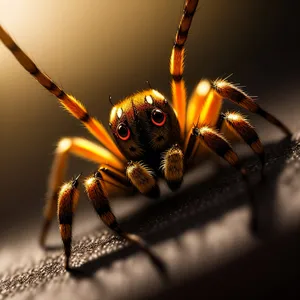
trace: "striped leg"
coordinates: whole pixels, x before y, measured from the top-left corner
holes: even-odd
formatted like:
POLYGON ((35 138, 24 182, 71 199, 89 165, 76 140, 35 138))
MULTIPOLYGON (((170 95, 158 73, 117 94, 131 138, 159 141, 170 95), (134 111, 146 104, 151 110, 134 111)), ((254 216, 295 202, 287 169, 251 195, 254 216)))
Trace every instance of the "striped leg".
MULTIPOLYGON (((198 128, 194 126, 193 132, 189 141, 187 149, 187 153, 191 153, 194 146, 195 146, 194 141, 196 139, 200 139, 200 143, 205 146, 211 151, 224 159, 241 173, 242 177, 245 182, 249 199, 250 204, 253 210, 252 220, 251 221, 250 226, 252 230, 257 230, 257 217, 255 209, 254 211, 255 205, 253 191, 250 186, 246 171, 241 165, 239 159, 237 155, 233 150, 228 141, 219 133, 215 130, 207 126, 198 128)), ((243 127, 236 124, 234 126, 234 130, 238 133, 242 132, 241 127, 243 127)), ((246 125, 250 137, 251 129, 246 125)), ((256 134, 254 130, 254 135, 256 134)))
POLYGON ((87 194, 94 208, 99 216, 106 226, 115 232, 129 241, 137 245, 150 256, 153 260, 157 260, 150 251, 145 241, 137 235, 125 232, 120 227, 117 221, 115 216, 112 211, 109 202, 108 197, 102 175, 100 170, 92 176, 88 178, 85 182, 85 186, 87 194))
POLYGON ((220 134, 215 130, 207 126, 198 128, 196 127, 193 128, 191 136, 188 143, 186 153, 188 154, 193 152, 193 147, 196 147, 194 142, 196 138, 200 139, 200 143, 205 146, 211 151, 224 159, 231 165, 241 172, 244 179, 246 179, 246 171, 241 165, 237 155, 233 150, 228 141, 220 134))
MULTIPOLYGON (((264 165, 264 153, 263 148, 256 133, 252 127, 241 115, 234 113, 227 114, 220 118, 220 112, 222 105, 223 99, 226 98, 246 109, 262 116, 271 123, 277 126, 288 135, 291 134, 290 130, 280 121, 261 108, 247 95, 239 89, 223 80, 218 80, 209 85, 207 80, 201 80, 194 92, 188 105, 187 124, 188 135, 186 136, 185 145, 185 161, 193 158, 198 152, 197 148, 198 140, 194 134, 193 136, 193 127, 197 127, 206 125, 211 128, 215 127, 219 129, 222 124, 231 128, 226 132, 226 136, 237 135, 248 143, 254 152, 259 155, 263 165, 264 165), (252 141, 251 138, 255 139, 256 143, 249 144, 252 141)), ((200 149, 202 154, 203 149, 200 149)))
POLYGON ((228 99, 234 103, 248 110, 261 116, 271 123, 278 127, 285 133, 290 136, 292 134, 290 130, 280 121, 272 115, 264 110, 249 96, 244 92, 233 85, 229 83, 224 80, 217 80, 212 83, 212 87, 216 92, 218 94, 223 98, 228 99))
POLYGON ((63 185, 59 192, 58 201, 57 212, 61 237, 64 245, 65 257, 65 268, 69 271, 69 263, 71 252, 72 233, 72 229, 73 215, 76 209, 78 201, 79 196, 79 192, 77 188, 78 186, 78 181, 79 175, 77 178, 63 185))
POLYGON ((60 140, 56 149, 55 159, 54 160, 52 166, 48 184, 48 190, 46 198, 46 203, 44 211, 44 222, 40 238, 40 244, 44 247, 46 237, 52 220, 56 212, 58 192, 64 180, 64 175, 66 168, 67 159, 70 153, 99 164, 106 164, 118 170, 123 170, 124 166, 117 158, 106 149, 101 146, 82 138, 74 137, 76 138, 64 138, 60 140))
POLYGON ((171 55, 170 62, 170 73, 172 77, 171 82, 173 105, 177 113, 181 131, 182 138, 185 133, 186 111, 186 90, 184 81, 182 77, 184 70, 184 47, 192 21, 198 2, 198 0, 186 0, 182 17, 176 35, 174 44, 171 55))
POLYGON ((187 117, 187 133, 185 141, 185 161, 191 160, 194 156, 200 153, 204 154, 203 153, 207 150, 203 148, 199 148, 200 152, 198 152, 199 139, 193 134, 194 130, 194 127, 200 127, 207 126, 210 128, 215 128, 217 124, 221 110, 223 101, 221 96, 214 92, 209 81, 205 80, 201 80, 195 89, 190 100, 188 104, 187 117))
POLYGON ((225 114, 221 114, 218 126, 219 126, 221 132, 226 136, 227 131, 233 132, 238 138, 243 140, 247 144, 248 144, 253 151, 258 155, 261 161, 262 165, 262 173, 264 168, 265 160, 265 155, 264 148, 260 140, 258 135, 253 127, 241 114, 234 112, 228 112, 225 114))
POLYGON ((72 95, 67 94, 59 87, 53 82, 53 80, 40 70, 30 58, 19 47, 14 41, 8 33, 0 25, 0 38, 4 44, 12 53, 22 66, 44 87, 50 92, 57 97, 59 101, 76 119, 80 120, 87 129, 93 135, 108 149, 116 156, 123 160, 124 158, 115 144, 109 134, 104 127, 99 121, 94 118, 90 116, 85 107, 76 99, 72 95))

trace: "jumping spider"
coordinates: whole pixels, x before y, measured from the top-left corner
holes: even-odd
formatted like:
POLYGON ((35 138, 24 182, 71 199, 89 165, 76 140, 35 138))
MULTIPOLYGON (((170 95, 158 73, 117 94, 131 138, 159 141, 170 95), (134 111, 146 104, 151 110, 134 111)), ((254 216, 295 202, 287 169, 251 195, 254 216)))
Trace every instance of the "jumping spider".
POLYGON ((264 165, 264 148, 256 132, 249 122, 241 114, 234 112, 220 113, 223 99, 227 99, 251 112, 259 115, 278 127, 287 134, 291 134, 290 130, 276 118, 264 110, 247 94, 226 80, 200 80, 188 103, 185 85, 183 78, 185 45, 190 27, 198 4, 198 0, 186 0, 183 12, 171 52, 170 67, 172 98, 173 107, 160 92, 152 88, 133 94, 114 105, 110 113, 110 127, 115 143, 101 123, 89 114, 83 104, 56 85, 53 80, 43 73, 13 40, 9 34, 0 26, 0 37, 5 46, 9 49, 22 66, 44 87, 56 97, 63 107, 67 109, 76 119, 80 120, 92 135, 98 139, 102 146, 83 138, 62 138, 58 144, 50 175, 48 193, 44 214, 45 218, 39 243, 44 246, 50 224, 57 210, 61 236, 64 246, 66 260, 65 267, 69 269, 69 261, 71 253, 72 221, 79 196, 78 186, 79 176, 63 185, 63 175, 67 156, 71 153, 99 164, 98 170, 84 181, 87 194, 96 211, 104 223, 112 230, 128 240, 137 244, 145 251, 149 251, 144 241, 136 235, 123 232, 109 206, 108 191, 118 188, 125 190, 134 189, 149 197, 159 197, 158 177, 164 178, 172 191, 178 189, 182 183, 184 174, 198 155, 199 145, 217 154, 241 172, 245 176, 246 170, 240 165, 238 157, 225 137, 229 131, 249 145, 264 165))

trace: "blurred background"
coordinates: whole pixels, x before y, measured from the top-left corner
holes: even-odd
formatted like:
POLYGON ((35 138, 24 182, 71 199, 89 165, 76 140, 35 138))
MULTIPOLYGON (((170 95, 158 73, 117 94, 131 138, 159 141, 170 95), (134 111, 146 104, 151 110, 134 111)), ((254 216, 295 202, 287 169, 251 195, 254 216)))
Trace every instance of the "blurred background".
MULTIPOLYGON (((170 98, 168 62, 173 41, 183 8, 183 0, 80 1, 34 0, 0 0, 0 21, 24 51, 57 83, 84 103, 91 115, 95 116, 107 125, 111 106, 108 100, 110 94, 114 103, 132 93, 146 88, 145 80, 149 80, 152 86, 170 98)), ((249 94, 257 96, 261 105, 286 123, 294 131, 299 129, 300 65, 298 39, 299 35, 298 12, 294 1, 276 0, 272 1, 234 0, 201 0, 188 37, 185 76, 189 94, 202 77, 213 79, 230 75, 230 81, 241 84, 249 94)), ((19 249, 25 240, 37 247, 36 238, 41 223, 47 179, 56 143, 62 136, 83 136, 94 140, 80 123, 59 107, 57 100, 27 73, 4 46, 0 44, 0 110, 1 162, 0 239, 1 243, 0 256, 2 266, 9 266, 12 260, 22 265, 26 259, 19 249), (13 250, 10 245, 16 245, 13 250)), ((284 137, 276 128, 251 114, 252 119, 265 143, 284 137)), ((68 178, 81 172, 87 175, 94 170, 96 166, 71 157, 68 178)), ((92 211, 83 192, 77 219, 84 220, 92 211)), ((94 227, 79 221, 75 223, 75 233, 85 232, 94 227)), ((54 238, 59 241, 57 227, 53 226, 54 238)), ((99 224, 95 216, 93 224, 99 224)))

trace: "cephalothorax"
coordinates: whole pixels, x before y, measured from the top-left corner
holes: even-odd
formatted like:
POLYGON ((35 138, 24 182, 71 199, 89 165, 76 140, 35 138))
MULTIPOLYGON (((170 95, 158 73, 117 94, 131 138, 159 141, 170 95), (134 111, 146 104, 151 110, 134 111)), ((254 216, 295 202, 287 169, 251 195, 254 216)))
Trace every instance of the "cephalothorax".
POLYGON ((128 160, 141 160, 155 167, 155 161, 159 162, 161 159, 161 153, 167 150, 170 146, 180 142, 180 130, 178 121, 175 112, 164 96, 155 90, 149 89, 134 95, 125 99, 113 107, 110 114, 110 127, 120 150, 128 160))
POLYGON ((136 190, 149 197, 159 197, 158 177, 164 178, 171 190, 178 189, 182 183, 184 174, 199 155, 200 150, 205 148, 223 158, 245 176, 246 172, 240 164, 237 156, 226 137, 229 133, 248 144, 264 163, 264 150, 256 131, 242 115, 236 112, 220 113, 223 99, 227 99, 253 113, 258 114, 290 135, 289 129, 276 118, 261 108, 251 97, 235 86, 225 80, 208 81, 201 80, 190 97, 188 105, 185 84, 183 79, 184 63, 184 49, 191 23, 198 4, 198 0, 186 0, 181 20, 176 35, 171 55, 170 66, 172 97, 172 106, 161 93, 151 88, 132 95, 113 106, 110 115, 110 126, 114 141, 101 123, 89 114, 83 104, 56 85, 53 80, 40 70, 34 63, 18 46, 4 29, 0 25, 0 38, 4 44, 13 54, 20 63, 39 83, 56 96, 60 103, 76 118, 81 121, 91 134, 98 139, 102 146, 82 138, 64 138, 59 141, 51 171, 44 214, 45 218, 39 243, 44 245, 49 226, 57 211, 61 235, 64 245, 66 260, 65 266, 68 270, 71 252, 72 222, 79 195, 78 187, 79 176, 64 184, 64 173, 67 155, 71 153, 99 164, 98 170, 84 181, 87 194, 96 211, 104 223, 111 229, 128 240, 137 244, 144 250, 150 253, 144 241, 136 235, 123 232, 110 208, 108 197, 113 190, 126 191, 136 190))

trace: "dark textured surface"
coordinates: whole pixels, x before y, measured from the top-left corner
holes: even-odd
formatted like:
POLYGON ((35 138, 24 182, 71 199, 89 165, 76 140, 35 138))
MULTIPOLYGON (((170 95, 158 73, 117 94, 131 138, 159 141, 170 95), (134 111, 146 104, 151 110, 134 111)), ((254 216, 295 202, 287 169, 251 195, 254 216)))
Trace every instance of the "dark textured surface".
POLYGON ((259 180, 259 168, 256 158, 246 159, 246 166, 249 171, 258 215, 258 236, 251 235, 248 227, 251 216, 247 199, 249 199, 245 187, 238 174, 229 168, 223 168, 218 176, 213 174, 204 179, 199 178, 199 168, 190 174, 182 191, 175 195, 167 196, 157 203, 150 204, 123 222, 123 226, 129 230, 137 231, 149 241, 164 264, 165 273, 154 266, 144 254, 131 247, 127 247, 123 240, 117 238, 100 228, 75 238, 72 259, 72 264, 77 270, 72 274, 67 274, 62 267, 63 258, 60 250, 45 255, 40 259, 34 259, 34 251, 27 257, 31 262, 3 276, 1 280, 1 293, 2 297, 15 295, 15 299, 33 298, 38 299, 100 299, 115 299, 126 298, 135 299, 153 296, 162 297, 191 293, 203 296, 211 291, 213 295, 227 296, 240 293, 245 289, 249 289, 249 295, 257 295, 258 289, 263 287, 266 293, 273 291, 276 284, 283 283, 291 276, 288 283, 292 283, 295 269, 299 264, 299 258, 295 254, 299 249, 299 243, 292 232, 300 225, 300 199, 298 179, 299 173, 300 144, 286 140, 267 146, 266 178, 262 184, 259 180), (219 289, 214 289, 216 283, 219 289))

